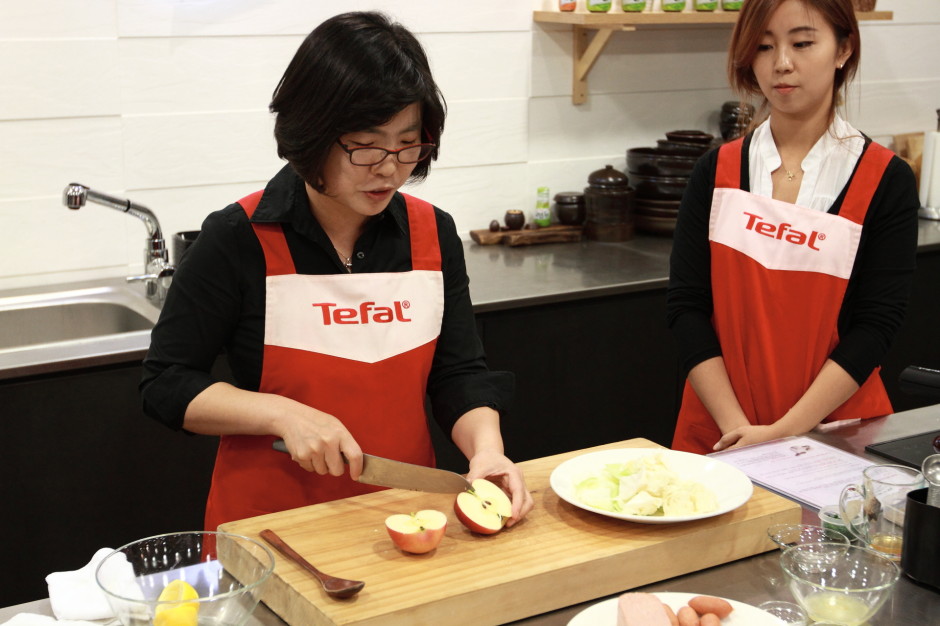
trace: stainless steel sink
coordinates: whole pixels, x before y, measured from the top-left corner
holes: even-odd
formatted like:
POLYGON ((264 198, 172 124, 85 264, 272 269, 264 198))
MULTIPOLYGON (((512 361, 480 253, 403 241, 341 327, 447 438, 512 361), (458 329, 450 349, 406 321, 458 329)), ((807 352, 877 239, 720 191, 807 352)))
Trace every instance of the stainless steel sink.
POLYGON ((146 298, 143 288, 138 285, 129 285, 119 278, 72 285, 14 290, 0 294, 0 379, 127 361, 140 361, 149 345, 149 334, 159 315, 159 309, 146 298))

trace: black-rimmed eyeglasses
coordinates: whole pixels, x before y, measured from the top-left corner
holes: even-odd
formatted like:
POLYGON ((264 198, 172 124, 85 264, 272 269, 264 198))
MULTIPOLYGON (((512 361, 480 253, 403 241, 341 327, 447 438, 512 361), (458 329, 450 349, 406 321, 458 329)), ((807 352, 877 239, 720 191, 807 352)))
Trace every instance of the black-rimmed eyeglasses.
POLYGON ((400 164, 412 164, 417 163, 429 157, 437 146, 431 143, 416 144, 395 150, 388 150, 383 148, 366 146, 350 148, 337 139, 337 144, 348 154, 351 164, 359 166, 372 166, 381 163, 391 154, 395 155, 400 164))

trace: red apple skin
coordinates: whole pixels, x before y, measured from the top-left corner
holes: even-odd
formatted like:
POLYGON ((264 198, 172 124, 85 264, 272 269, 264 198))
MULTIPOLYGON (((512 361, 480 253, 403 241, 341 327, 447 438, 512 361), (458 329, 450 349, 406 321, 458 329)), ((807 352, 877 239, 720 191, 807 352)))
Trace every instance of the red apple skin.
POLYGON ((386 528, 391 539, 396 546, 404 552, 415 554, 424 554, 436 549, 445 534, 447 525, 446 522, 440 528, 432 529, 426 528, 420 531, 412 533, 404 533, 393 529, 386 525, 386 528))

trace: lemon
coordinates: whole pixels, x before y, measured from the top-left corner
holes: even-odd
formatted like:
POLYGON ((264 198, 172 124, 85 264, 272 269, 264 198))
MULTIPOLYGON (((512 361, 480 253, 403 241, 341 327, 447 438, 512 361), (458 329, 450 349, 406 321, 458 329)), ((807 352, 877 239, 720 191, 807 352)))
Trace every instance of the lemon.
POLYGON ((198 626, 198 603, 185 601, 198 599, 198 592, 189 584, 182 580, 174 580, 166 586, 159 596, 158 601, 173 604, 160 604, 156 607, 153 626, 198 626))

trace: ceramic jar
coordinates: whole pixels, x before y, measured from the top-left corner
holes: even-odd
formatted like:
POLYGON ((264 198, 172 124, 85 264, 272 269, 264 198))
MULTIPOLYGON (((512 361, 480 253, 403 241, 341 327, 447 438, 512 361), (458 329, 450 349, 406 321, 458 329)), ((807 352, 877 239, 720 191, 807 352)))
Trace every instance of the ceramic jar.
POLYGON ((632 239, 635 234, 635 219, 634 215, 635 193, 629 185, 628 177, 610 164, 605 167, 590 174, 588 178, 588 186, 584 191, 586 215, 585 234, 588 239, 599 241, 624 241, 632 239))

